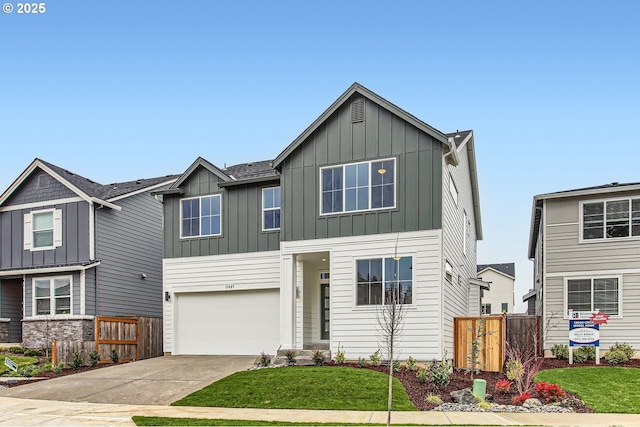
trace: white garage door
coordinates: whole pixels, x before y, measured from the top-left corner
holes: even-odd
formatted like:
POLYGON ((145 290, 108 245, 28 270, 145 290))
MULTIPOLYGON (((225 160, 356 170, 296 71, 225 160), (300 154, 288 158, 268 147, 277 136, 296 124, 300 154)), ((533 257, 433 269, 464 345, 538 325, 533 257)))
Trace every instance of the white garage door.
POLYGON ((176 334, 176 343, 175 354, 212 355, 258 355, 262 352, 272 353, 279 347, 280 317, 280 301, 278 289, 266 289, 263 290, 211 292, 176 294, 175 330, 176 334))

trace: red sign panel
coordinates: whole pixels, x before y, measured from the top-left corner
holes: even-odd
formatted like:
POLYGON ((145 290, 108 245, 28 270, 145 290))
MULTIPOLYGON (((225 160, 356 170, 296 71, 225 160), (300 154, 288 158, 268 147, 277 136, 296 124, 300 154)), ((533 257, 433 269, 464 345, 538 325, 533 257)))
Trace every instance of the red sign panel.
POLYGON ((603 312, 599 311, 598 313, 595 313, 590 316, 590 320, 595 324, 607 324, 610 317, 610 316, 603 312))

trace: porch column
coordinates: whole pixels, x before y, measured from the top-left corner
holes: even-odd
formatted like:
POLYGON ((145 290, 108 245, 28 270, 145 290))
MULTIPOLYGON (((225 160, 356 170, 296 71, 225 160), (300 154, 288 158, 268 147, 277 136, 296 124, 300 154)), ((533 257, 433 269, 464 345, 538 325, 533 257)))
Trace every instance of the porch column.
POLYGON ((295 297, 296 275, 296 265, 294 255, 283 255, 281 259, 281 270, 280 307, 281 345, 283 349, 290 349, 294 348, 295 342, 295 305, 296 301, 295 297))

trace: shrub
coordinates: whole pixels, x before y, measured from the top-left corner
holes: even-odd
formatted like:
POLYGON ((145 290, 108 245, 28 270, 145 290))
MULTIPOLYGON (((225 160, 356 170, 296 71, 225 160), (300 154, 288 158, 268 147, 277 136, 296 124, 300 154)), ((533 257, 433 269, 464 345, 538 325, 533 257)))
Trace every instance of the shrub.
POLYGON ((536 384, 535 390, 538 397, 546 399, 551 401, 558 402, 566 398, 566 393, 560 386, 556 384, 552 384, 544 382, 540 382, 536 384))
POLYGON ((89 355, 89 362, 91 366, 97 366, 100 360, 100 356, 98 352, 98 351, 93 350, 89 355))
POLYGON ((31 349, 26 349, 24 352, 24 356, 33 357, 41 357, 43 353, 42 352, 41 350, 31 349))
POLYGON ((345 359, 345 354, 341 347, 339 345, 338 350, 334 358, 334 362, 339 365, 341 365, 345 363, 346 357, 345 359))
POLYGON ((506 375, 509 380, 516 380, 520 378, 524 375, 524 368, 522 362, 518 359, 509 359, 506 364, 506 375))
POLYGON ((28 365, 20 368, 18 371, 19 376, 27 378, 31 378, 34 374, 35 368, 33 365, 28 365))
POLYGON ((523 351, 516 347, 507 345, 507 353, 506 374, 508 379, 512 380, 519 394, 523 394, 532 390, 534 383, 533 379, 542 365, 545 359, 536 357, 534 353, 523 351))
POLYGON ((365 358, 363 357, 359 357, 357 364, 359 368, 364 368, 366 366, 367 362, 365 358))
POLYGON ((583 363, 589 360, 595 360, 595 346, 583 346, 573 351, 573 363, 583 363))
POLYGON ((296 363, 296 352, 293 350, 287 350, 285 353, 288 365, 295 365, 296 363))
POLYGON ((398 360, 394 360, 396 361, 393 361, 393 372, 400 372, 401 368, 400 362, 398 360))
POLYGON ((429 394, 425 399, 426 402, 436 405, 442 405, 443 402, 441 398, 437 395, 433 394, 429 394))
POLYGON ((317 349, 313 351, 312 358, 313 361, 315 366, 324 366, 325 361, 325 357, 324 353, 320 350, 317 349))
POLYGON ((24 351, 23 347, 17 346, 11 346, 13 347, 9 347, 8 352, 15 354, 23 354, 24 352, 24 351))
POLYGON ((271 357, 267 354, 263 352, 261 352, 259 363, 259 366, 262 367, 266 367, 270 365, 271 361, 271 357))
POLYGON ((118 363, 119 361, 119 357, 115 349, 113 349, 110 354, 109 356, 113 363, 118 363))
POLYGON ((406 362, 406 366, 409 371, 416 371, 417 369, 417 361, 413 357, 409 356, 406 362))
POLYGON ((554 357, 558 359, 562 359, 567 360, 569 355, 569 350, 567 345, 560 344, 556 344, 552 346, 551 351, 554 357))
POLYGON ((519 406, 523 404, 528 399, 532 398, 531 394, 527 392, 525 392, 513 398, 512 401, 513 405, 519 406))
POLYGON ((635 351, 633 347, 630 344, 626 343, 619 343, 617 342, 609 348, 609 351, 622 351, 627 356, 627 360, 633 358, 635 351))
POLYGON ((429 377, 429 373, 427 369, 428 368, 422 368, 416 372, 416 376, 418 379, 420 383, 426 383, 429 377))
POLYGON ((74 352, 73 355, 73 359, 71 365, 72 369, 77 370, 81 368, 83 363, 80 354, 76 352, 74 352))
POLYGON ((379 349, 369 356, 372 366, 376 366, 374 367, 380 366, 381 362, 380 355, 380 351, 379 349))
POLYGON ((484 409, 486 410, 491 409, 492 405, 491 403, 484 400, 481 400, 477 405, 479 408, 484 409))
POLYGON ((624 351, 620 350, 610 350, 605 354, 604 358, 607 364, 619 364, 628 362, 629 359, 624 351))
POLYGON ((503 379, 496 382, 495 388, 495 392, 500 393, 508 393, 512 384, 512 382, 508 380, 503 379))
POLYGON ((51 369, 55 374, 60 374, 62 371, 64 367, 64 362, 61 362, 56 365, 53 365, 51 369))
POLYGON ((428 373, 428 378, 431 383, 437 386, 444 386, 448 385, 451 379, 451 369, 452 367, 449 361, 446 360, 446 352, 440 361, 435 359, 428 363, 426 369, 428 373))

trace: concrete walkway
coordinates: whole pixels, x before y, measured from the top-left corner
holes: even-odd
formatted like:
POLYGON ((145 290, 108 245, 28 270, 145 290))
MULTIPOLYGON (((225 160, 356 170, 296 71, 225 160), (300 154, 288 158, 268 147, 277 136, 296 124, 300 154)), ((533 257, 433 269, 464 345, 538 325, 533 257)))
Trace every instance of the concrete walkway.
POLYGON ((252 356, 172 356, 153 358, 114 366, 19 386, 0 391, 0 397, 9 397, 76 402, 154 405, 167 405, 183 397, 235 372, 249 368, 256 359, 252 356))
MULTIPOLYGON (((270 410, 237 408, 208 408, 141 405, 83 403, 11 398, 0 398, 0 425, 22 426, 47 425, 99 426, 131 426, 136 425, 130 420, 133 415, 176 417, 303 422, 318 423, 386 423, 386 412, 357 411, 270 410)), ((396 424, 453 425, 474 425, 581 426, 608 427, 613 425, 635 427, 640 425, 640 415, 610 414, 580 414, 468 413, 412 412, 393 412, 391 421, 396 424)))

